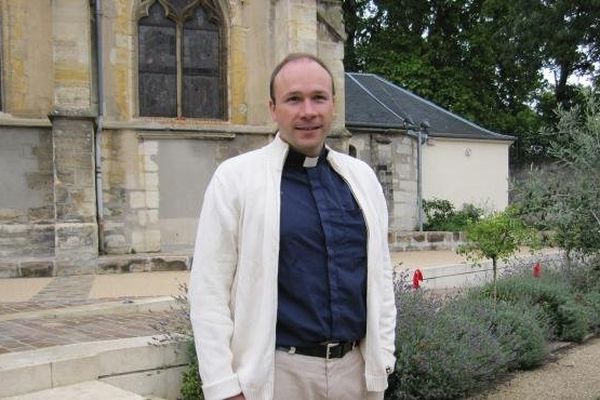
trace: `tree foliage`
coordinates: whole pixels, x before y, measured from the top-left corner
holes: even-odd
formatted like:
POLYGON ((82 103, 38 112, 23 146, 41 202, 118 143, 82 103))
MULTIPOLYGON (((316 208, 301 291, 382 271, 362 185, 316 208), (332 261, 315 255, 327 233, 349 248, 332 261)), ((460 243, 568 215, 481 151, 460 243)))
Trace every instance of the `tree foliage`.
POLYGON ((595 64, 600 60, 600 0, 527 0, 510 2, 502 0, 343 0, 347 35, 345 66, 348 71, 376 73, 456 113, 495 131, 520 136, 516 154, 519 159, 529 156, 533 145, 548 145, 538 140, 537 133, 543 125, 556 122, 552 111, 559 105, 566 109, 581 100, 578 87, 569 84, 569 78, 575 76, 593 77, 595 64), (546 82, 541 73, 542 67, 550 68, 556 74, 556 82, 546 82))
POLYGON ((533 169, 523 181, 515 186, 515 198, 519 205, 521 213, 532 223, 543 229, 555 231, 556 244, 570 253, 574 251, 583 254, 598 254, 600 250, 600 96, 589 92, 584 108, 575 107, 570 110, 559 110, 559 122, 555 128, 549 130, 545 133, 555 138, 549 149, 549 153, 556 161, 548 168, 533 169))
POLYGON ((536 235, 534 231, 526 226, 518 217, 515 210, 511 208, 508 208, 502 212, 494 213, 479 220, 469 225, 466 230, 466 242, 458 248, 457 252, 466 256, 468 260, 477 263, 483 259, 488 259, 492 261, 493 271, 494 299, 496 301, 497 261, 506 260, 517 252, 521 246, 530 245, 535 246, 536 239, 536 235))

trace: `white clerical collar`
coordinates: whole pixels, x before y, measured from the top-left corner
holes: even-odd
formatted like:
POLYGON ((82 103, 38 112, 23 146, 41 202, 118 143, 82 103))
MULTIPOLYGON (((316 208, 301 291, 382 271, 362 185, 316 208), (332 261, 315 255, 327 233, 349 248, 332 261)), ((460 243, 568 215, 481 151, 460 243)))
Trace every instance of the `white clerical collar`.
POLYGON ((315 168, 318 164, 320 159, 325 160, 327 156, 328 150, 324 147, 319 155, 315 157, 310 157, 298 152, 290 147, 285 161, 285 166, 292 167, 315 168))
POLYGON ((303 163, 303 167, 306 168, 312 168, 316 166, 318 162, 319 158, 319 156, 315 157, 310 157, 306 156, 303 163))

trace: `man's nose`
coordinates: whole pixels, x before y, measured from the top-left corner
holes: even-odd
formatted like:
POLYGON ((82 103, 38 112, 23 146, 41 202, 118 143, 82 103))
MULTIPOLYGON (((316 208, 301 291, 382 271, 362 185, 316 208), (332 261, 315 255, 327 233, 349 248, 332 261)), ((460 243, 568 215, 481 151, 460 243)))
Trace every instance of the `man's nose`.
POLYGON ((308 117, 314 116, 316 113, 316 109, 311 99, 307 99, 303 101, 302 106, 301 112, 303 116, 308 117))

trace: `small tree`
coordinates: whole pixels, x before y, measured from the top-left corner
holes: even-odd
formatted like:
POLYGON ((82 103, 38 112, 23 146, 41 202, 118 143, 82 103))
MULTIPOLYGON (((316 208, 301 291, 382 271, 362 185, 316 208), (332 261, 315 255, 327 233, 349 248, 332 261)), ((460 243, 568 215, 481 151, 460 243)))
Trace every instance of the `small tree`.
POLYGON ((468 261, 478 264, 483 259, 491 259, 493 268, 493 298, 495 303, 497 299, 497 291, 496 287, 497 275, 497 265, 498 261, 505 261, 517 252, 521 246, 530 245, 535 247, 536 243, 536 235, 534 231, 526 226, 516 215, 515 210, 511 208, 508 208, 502 212, 494 213, 468 225, 466 231, 466 242, 457 249, 458 254, 465 255, 468 261))
POLYGON ((587 102, 583 108, 575 107, 568 111, 557 109, 558 124, 544 133, 554 138, 551 146, 547 149, 547 153, 555 162, 551 165, 532 169, 528 176, 513 185, 513 198, 519 205, 521 215, 541 229, 553 231, 556 244, 565 250, 569 264, 572 254, 591 255, 600 253, 600 95, 596 93, 587 93, 587 102))

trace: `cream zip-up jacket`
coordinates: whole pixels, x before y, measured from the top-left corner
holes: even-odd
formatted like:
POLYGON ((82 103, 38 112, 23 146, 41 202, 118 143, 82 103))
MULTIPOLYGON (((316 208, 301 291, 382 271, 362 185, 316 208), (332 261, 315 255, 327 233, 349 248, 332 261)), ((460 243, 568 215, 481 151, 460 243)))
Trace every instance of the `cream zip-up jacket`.
MULTIPOLYGON (((280 185, 283 166, 289 146, 278 137, 264 147, 227 160, 218 167, 206 190, 200 216, 189 289, 190 311, 205 400, 220 400, 243 392, 247 400, 269 400, 273 399, 275 341, 277 308, 280 217, 280 185)), ((388 231, 386 202, 380 185, 374 173, 366 163, 330 149, 327 158, 334 170, 345 179, 362 210, 368 231, 367 318, 366 336, 359 347, 365 360, 365 375, 367 390, 377 392, 386 390, 388 373, 394 366, 394 339, 396 314, 392 278, 392 267, 389 254, 387 237, 388 231)))

